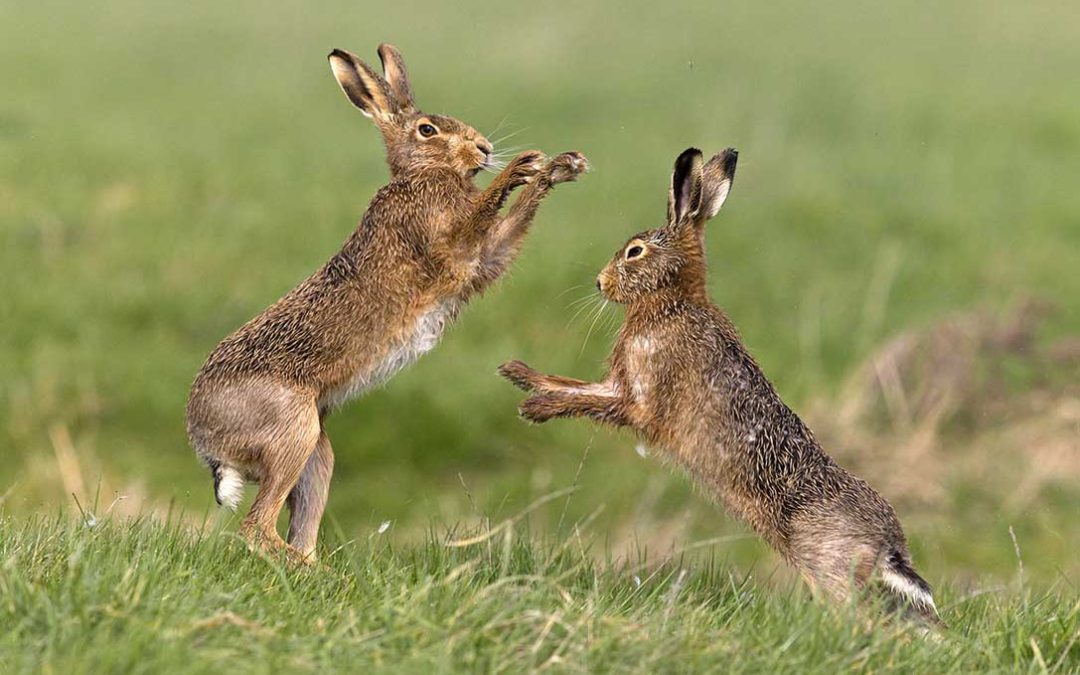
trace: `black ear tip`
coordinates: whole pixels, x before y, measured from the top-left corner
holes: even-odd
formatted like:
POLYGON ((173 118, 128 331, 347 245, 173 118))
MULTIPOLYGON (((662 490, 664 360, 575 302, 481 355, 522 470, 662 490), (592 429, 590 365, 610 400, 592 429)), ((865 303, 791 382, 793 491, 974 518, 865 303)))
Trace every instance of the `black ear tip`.
POLYGON ((341 49, 335 48, 328 55, 327 59, 339 58, 344 59, 348 59, 348 53, 341 49))
POLYGON ((734 148, 728 148, 723 151, 722 158, 722 166, 725 174, 729 176, 733 176, 736 168, 739 152, 734 148))
POLYGON ((682 176, 690 172, 695 161, 700 161, 702 154, 701 150, 697 148, 692 147, 683 151, 676 160, 674 168, 676 174, 682 176))
POLYGON ((696 157, 700 157, 703 153, 699 148, 691 147, 683 151, 678 157, 676 161, 676 165, 683 165, 691 161, 696 157))

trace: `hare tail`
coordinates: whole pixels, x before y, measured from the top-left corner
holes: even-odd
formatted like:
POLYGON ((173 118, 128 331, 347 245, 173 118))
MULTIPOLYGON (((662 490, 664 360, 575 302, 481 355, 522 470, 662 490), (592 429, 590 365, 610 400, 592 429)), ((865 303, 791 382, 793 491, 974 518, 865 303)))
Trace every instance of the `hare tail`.
POLYGON ((213 460, 209 465, 213 476, 215 496, 218 505, 233 511, 236 510, 243 495, 245 483, 243 476, 237 469, 213 460))
POLYGON ((881 569, 881 579, 888 595, 896 604, 898 609, 905 608, 927 623, 934 626, 943 626, 933 599, 931 586, 914 570, 908 557, 904 552, 894 549, 887 557, 881 569))

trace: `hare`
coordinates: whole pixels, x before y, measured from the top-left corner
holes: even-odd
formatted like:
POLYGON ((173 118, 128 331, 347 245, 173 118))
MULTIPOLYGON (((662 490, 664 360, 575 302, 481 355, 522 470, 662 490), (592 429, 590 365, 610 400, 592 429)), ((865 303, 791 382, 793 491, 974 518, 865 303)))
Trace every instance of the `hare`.
POLYGON ((707 296, 704 224, 719 211, 732 186, 738 153, 730 148, 703 164, 701 151, 690 148, 677 157, 670 185, 666 225, 632 236, 600 273, 596 285, 607 300, 625 305, 626 314, 609 361, 609 374, 599 383, 541 374, 518 360, 500 366, 499 374, 532 395, 520 405, 520 416, 538 424, 556 417, 585 417, 617 427, 629 427, 698 480, 708 492, 749 525, 797 569, 813 588, 839 600, 870 584, 883 588, 887 602, 929 624, 939 623, 929 585, 914 571, 903 531, 890 504, 863 481, 847 472, 823 451, 810 430, 782 400, 741 341, 735 326, 707 296))
POLYGON ((550 160, 537 150, 519 154, 482 191, 472 182, 477 173, 492 164, 493 145, 473 128, 453 118, 418 111, 400 51, 384 43, 378 47, 383 77, 349 51, 335 50, 328 55, 332 72, 347 98, 378 127, 384 139, 391 180, 375 194, 359 224, 337 253, 318 271, 216 346, 195 378, 186 409, 187 431, 192 446, 212 472, 217 503, 236 510, 246 480, 259 483, 258 492, 240 530, 254 545, 286 551, 295 561, 313 561, 318 530, 327 500, 334 456, 322 422, 332 410, 384 381, 434 347, 464 304, 500 277, 517 254, 540 203, 555 184, 575 180, 588 166, 580 152, 564 153, 550 160), (286 502, 290 511, 287 545, 276 531, 277 517, 286 502), (504 214, 499 213, 513 190, 524 190, 504 214))

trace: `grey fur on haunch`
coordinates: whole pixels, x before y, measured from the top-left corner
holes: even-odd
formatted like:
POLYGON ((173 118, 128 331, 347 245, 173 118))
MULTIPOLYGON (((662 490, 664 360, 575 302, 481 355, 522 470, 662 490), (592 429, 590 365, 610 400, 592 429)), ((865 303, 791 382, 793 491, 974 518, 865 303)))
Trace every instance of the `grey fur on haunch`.
POLYGON ((636 431, 650 447, 660 448, 669 459, 686 470, 734 514, 747 523, 799 571, 815 589, 840 600, 877 582, 898 605, 931 625, 940 623, 927 584, 912 568, 904 534, 892 507, 866 483, 843 469, 825 453, 805 424, 782 400, 742 342, 732 322, 707 296, 704 223, 719 210, 730 191, 738 154, 731 148, 703 163, 701 153, 691 147, 676 160, 668 200, 668 220, 664 226, 634 235, 599 274, 598 285, 606 299, 626 305, 626 318, 610 356, 608 374, 599 384, 541 373, 516 360, 500 366, 500 374, 532 395, 519 406, 521 417, 542 423, 556 417, 583 417, 636 431))

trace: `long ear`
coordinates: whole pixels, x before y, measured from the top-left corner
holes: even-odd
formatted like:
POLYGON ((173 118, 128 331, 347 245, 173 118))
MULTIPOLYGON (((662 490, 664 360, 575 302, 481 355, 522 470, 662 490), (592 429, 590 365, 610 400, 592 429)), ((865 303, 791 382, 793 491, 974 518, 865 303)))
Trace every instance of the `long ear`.
POLYGON ((366 116, 378 119, 386 119, 398 112, 400 109, 385 80, 355 55, 345 50, 335 49, 328 56, 332 71, 340 87, 351 102, 366 116))
POLYGON ((717 214, 727 197, 733 184, 738 156, 738 152, 733 148, 727 148, 719 154, 712 157, 704 167, 703 172, 702 211, 701 215, 703 220, 711 218, 717 214))
POLYGON ((391 44, 383 43, 378 46, 378 54, 382 63, 385 78, 401 110, 411 111, 415 109, 411 87, 404 61, 399 50, 391 44))
POLYGON ((701 151, 696 148, 689 148, 680 154, 675 163, 668 194, 668 225, 674 227, 678 226, 689 218, 695 217, 701 205, 703 164, 701 151))

